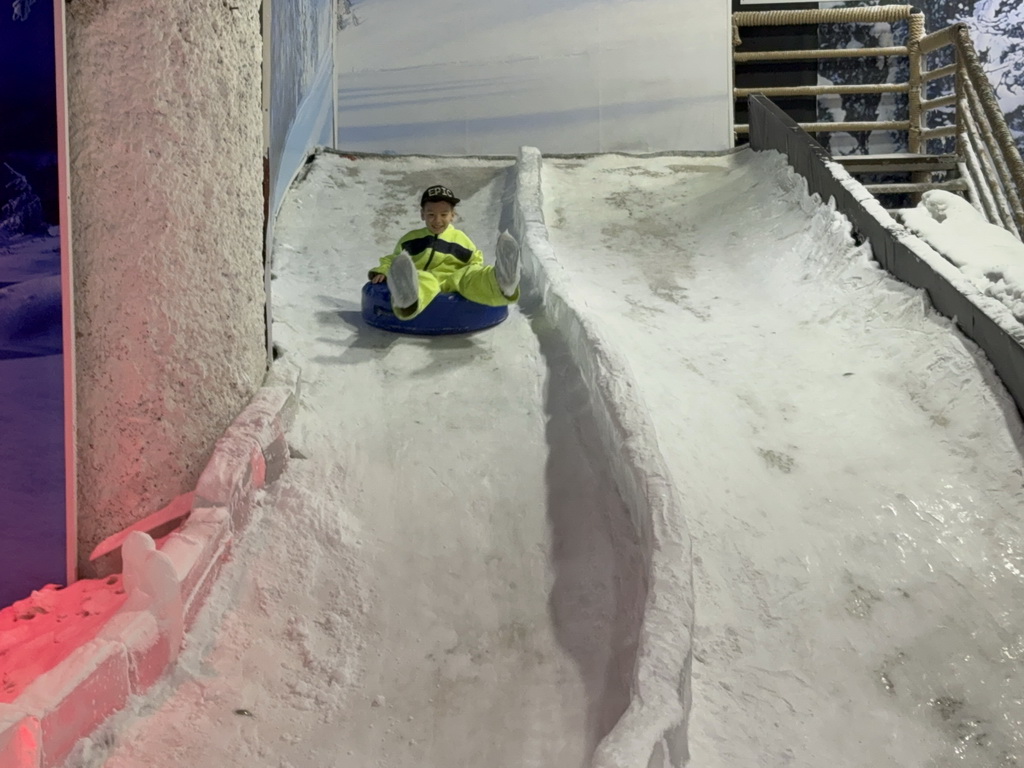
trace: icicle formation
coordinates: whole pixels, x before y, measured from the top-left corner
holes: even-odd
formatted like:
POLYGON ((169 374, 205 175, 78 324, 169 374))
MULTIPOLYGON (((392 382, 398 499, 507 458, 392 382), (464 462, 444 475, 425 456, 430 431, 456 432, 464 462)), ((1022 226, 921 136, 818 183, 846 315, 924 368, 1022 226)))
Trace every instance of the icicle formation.
POLYGON ((13 20, 18 21, 25 21, 28 17, 35 0, 13 0, 13 20))

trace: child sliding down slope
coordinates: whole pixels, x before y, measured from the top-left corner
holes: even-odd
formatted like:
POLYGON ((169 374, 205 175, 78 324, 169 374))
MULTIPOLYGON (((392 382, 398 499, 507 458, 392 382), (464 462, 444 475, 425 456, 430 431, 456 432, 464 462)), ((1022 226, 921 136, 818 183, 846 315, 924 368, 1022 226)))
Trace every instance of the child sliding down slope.
POLYGON ((505 231, 498 239, 494 266, 484 265, 482 253, 467 235, 453 226, 456 205, 460 201, 448 187, 430 186, 421 196, 421 217, 426 227, 409 232, 401 238, 392 253, 382 258, 380 265, 370 270, 369 277, 372 283, 387 281, 396 318, 407 320, 417 316, 440 292, 456 292, 471 301, 488 306, 501 306, 516 302, 519 297, 520 261, 519 246, 515 239, 505 231))

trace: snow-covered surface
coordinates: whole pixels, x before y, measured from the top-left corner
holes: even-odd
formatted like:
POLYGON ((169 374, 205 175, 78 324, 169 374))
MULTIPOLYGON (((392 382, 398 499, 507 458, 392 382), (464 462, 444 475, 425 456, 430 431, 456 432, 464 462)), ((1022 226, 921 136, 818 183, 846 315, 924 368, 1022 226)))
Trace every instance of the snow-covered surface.
POLYGON ((720 150, 731 145, 729 64, 730 26, 727 5, 711 0, 632 0, 532 0, 516 3, 474 0, 435 0, 428 9, 411 10, 404 0, 367 0, 352 4, 350 20, 339 33, 337 44, 338 147, 347 150, 410 152, 436 154, 514 154, 523 143, 551 152, 681 149, 720 150))
POLYGON ((536 148, 524 147, 519 154, 513 216, 514 229, 521 242, 527 281, 526 303, 543 307, 545 318, 570 342, 574 360, 586 385, 603 450, 613 457, 612 478, 627 505, 642 545, 649 587, 643 607, 629 708, 600 743, 593 759, 594 768, 618 768, 622 766, 680 764, 687 758, 686 727, 689 704, 693 620, 692 551, 685 517, 658 446, 648 409, 638 396, 631 369, 623 354, 606 340, 601 329, 579 301, 572 277, 562 268, 551 245, 544 219, 541 173, 543 158, 536 148))
POLYGON ((1009 309, 1018 322, 1024 321, 1024 243, 1006 229, 990 223, 966 200, 949 192, 936 190, 926 192, 917 207, 900 211, 899 218, 907 227, 960 269, 964 274, 982 293, 997 300, 1009 309))
MULTIPOLYGON (((1011 339, 1024 346, 1024 328, 1006 303, 986 293, 958 266, 934 247, 895 219, 893 214, 901 215, 901 211, 886 210, 875 197, 839 163, 828 161, 824 165, 871 217, 884 227, 905 247, 960 294, 991 320, 1011 339)), ((936 240, 936 246, 951 250, 941 242, 936 240)))
POLYGON ((920 294, 884 275, 828 209, 814 203, 778 157, 743 154, 714 161, 618 158, 549 162, 545 169, 546 218, 555 250, 611 342, 625 350, 651 412, 693 535, 697 614, 690 741, 694 765, 995 765, 1021 756, 1024 734, 1020 660, 1022 625, 1013 608, 1022 599, 1020 425, 1010 401, 977 351, 927 308, 920 294))
POLYGON ((357 160, 324 155, 286 203, 277 230, 275 297, 276 335, 287 356, 302 367, 303 400, 291 438, 296 456, 238 551, 211 606, 231 606, 222 627, 213 618, 191 638, 174 696, 164 689, 143 706, 163 722, 125 720, 116 730, 121 746, 105 765, 230 765, 272 760, 284 766, 581 765, 626 706, 638 612, 644 601, 639 551, 628 515, 610 480, 585 404, 585 395, 556 333, 514 309, 508 321, 482 335, 428 339, 401 337, 366 328, 359 320, 359 292, 367 271, 405 230, 417 226, 417 192, 440 178, 460 191, 462 227, 491 255, 510 161, 357 160))
MULTIPOLYGON (((1020 602, 1024 600, 1020 421, 984 358, 915 292, 883 273, 830 209, 809 198, 778 155, 743 152, 733 156, 549 160, 544 169, 547 222, 555 252, 586 314, 629 362, 693 534, 697 614, 690 741, 694 766, 1009 765, 1023 755, 1020 602)), ((160 766, 579 765, 624 708, 641 599, 639 552, 579 381, 544 310, 530 307, 484 335, 435 339, 405 338, 368 330, 358 322, 358 289, 367 268, 415 219, 415 191, 441 178, 465 194, 462 226, 491 252, 507 164, 499 161, 400 159, 386 161, 322 156, 286 203, 278 229, 275 298, 283 352, 303 367, 303 400, 291 438, 296 456, 235 551, 172 679, 89 742, 80 766, 160 766)))
POLYGON ((114 575, 101 580, 81 580, 63 589, 49 585, 0 610, 0 702, 13 702, 39 675, 54 667, 95 636, 126 599, 120 575, 114 575))

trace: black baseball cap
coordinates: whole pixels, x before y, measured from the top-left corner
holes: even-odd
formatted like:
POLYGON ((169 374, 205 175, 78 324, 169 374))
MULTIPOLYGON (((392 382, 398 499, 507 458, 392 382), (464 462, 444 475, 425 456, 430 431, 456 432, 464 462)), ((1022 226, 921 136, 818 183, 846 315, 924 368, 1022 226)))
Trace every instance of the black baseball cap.
POLYGON ((436 185, 427 188, 423 193, 421 197, 421 207, 429 202, 447 202, 454 206, 460 202, 460 201, 449 188, 440 185, 436 185))

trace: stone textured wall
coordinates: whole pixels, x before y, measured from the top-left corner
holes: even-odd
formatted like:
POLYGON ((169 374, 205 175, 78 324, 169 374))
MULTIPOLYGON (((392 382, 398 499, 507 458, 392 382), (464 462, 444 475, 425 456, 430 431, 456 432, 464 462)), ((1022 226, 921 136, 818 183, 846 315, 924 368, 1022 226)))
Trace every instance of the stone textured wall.
POLYGON ((87 555, 99 541, 193 488, 215 442, 261 384, 266 365, 262 249, 262 150, 260 5, 254 0, 195 0, 191 2, 75 0, 67 5, 67 44, 78 405, 78 478, 80 572, 90 577, 105 569, 88 564, 87 555))

